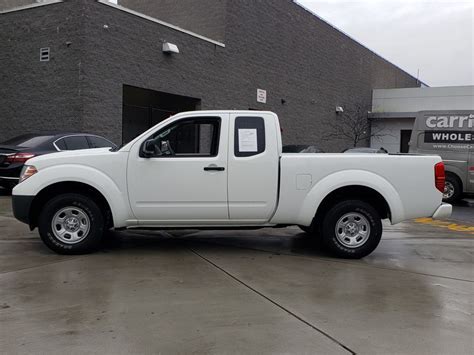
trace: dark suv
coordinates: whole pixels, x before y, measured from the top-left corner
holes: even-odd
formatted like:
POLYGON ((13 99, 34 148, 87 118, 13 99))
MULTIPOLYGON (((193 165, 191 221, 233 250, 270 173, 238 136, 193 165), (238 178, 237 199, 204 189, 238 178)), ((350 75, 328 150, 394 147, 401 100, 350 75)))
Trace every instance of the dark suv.
POLYGON ((26 161, 36 156, 61 151, 108 147, 112 148, 116 148, 115 144, 104 138, 96 135, 79 133, 54 133, 50 134, 25 134, 0 143, 0 186, 9 190, 13 188, 18 182, 21 171, 26 161))

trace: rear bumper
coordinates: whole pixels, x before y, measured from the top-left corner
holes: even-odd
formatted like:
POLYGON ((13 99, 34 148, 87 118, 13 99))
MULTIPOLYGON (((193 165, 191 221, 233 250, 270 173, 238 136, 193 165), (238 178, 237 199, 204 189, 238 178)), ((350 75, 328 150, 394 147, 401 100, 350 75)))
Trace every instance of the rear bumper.
POLYGON ((26 224, 30 225, 30 211, 34 196, 30 196, 12 195, 12 204, 13 214, 16 219, 26 224))
POLYGON ((452 211, 452 205, 446 203, 442 203, 435 212, 432 217, 434 219, 445 219, 451 217, 452 211))
POLYGON ((24 164, 15 163, 7 167, 0 167, 0 186, 11 187, 9 188, 13 187, 18 184, 22 168, 24 164))

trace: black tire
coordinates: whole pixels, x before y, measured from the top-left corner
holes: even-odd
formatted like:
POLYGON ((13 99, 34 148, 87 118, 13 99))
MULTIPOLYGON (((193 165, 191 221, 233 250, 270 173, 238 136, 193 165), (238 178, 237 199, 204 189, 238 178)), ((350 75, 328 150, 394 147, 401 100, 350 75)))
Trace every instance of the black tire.
POLYGON ((70 255, 77 254, 84 254, 89 253, 97 249, 101 242, 104 232, 104 218, 99 207, 93 199, 83 195, 72 193, 66 193, 58 196, 47 202, 43 208, 38 220, 38 228, 42 241, 52 250, 57 253, 70 255), (62 241, 54 234, 52 224, 54 216, 62 209, 68 207, 80 211, 86 214, 89 220, 89 228, 87 233, 81 235, 79 242, 73 244, 62 241))
MULTIPOLYGON (((383 229, 380 216, 376 210, 368 203, 358 200, 346 200, 333 205, 326 214, 322 222, 322 243, 325 249, 337 257, 349 259, 358 259, 366 256, 376 249, 381 239, 383 229), (360 245, 349 247, 343 243, 344 238, 337 235, 341 233, 336 232, 336 227, 340 221, 342 224, 348 215, 354 218, 357 226, 357 221, 363 221, 362 228, 356 226, 356 228, 367 231, 367 237, 361 237, 356 232, 355 240, 360 237, 360 245)), ((345 232, 341 227, 338 231, 345 232)), ((347 238, 346 244, 352 239, 347 238)))
POLYGON ((446 194, 448 189, 452 190, 450 191, 450 196, 446 198, 443 198, 443 201, 449 203, 454 203, 460 200, 462 196, 462 188, 460 180, 454 175, 452 174, 446 174, 446 183, 445 192, 446 194))

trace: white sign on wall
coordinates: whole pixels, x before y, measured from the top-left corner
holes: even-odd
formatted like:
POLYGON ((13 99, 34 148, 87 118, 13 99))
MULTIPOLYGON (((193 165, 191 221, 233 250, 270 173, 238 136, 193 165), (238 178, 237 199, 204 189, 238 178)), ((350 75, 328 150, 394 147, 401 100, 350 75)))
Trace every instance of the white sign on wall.
POLYGON ((261 89, 257 89, 257 102, 262 103, 266 103, 267 101, 267 94, 266 90, 261 89))

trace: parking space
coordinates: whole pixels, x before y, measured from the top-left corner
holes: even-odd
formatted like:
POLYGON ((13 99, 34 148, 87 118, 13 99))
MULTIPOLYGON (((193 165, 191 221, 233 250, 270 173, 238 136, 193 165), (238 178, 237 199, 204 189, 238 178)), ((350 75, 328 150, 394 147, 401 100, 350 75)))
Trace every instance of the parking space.
MULTIPOLYGON (((114 353, 284 353, 368 353, 467 354, 474 348, 472 318, 474 274, 474 234, 466 230, 455 230, 428 223, 408 222, 395 226, 385 225, 385 233, 379 248, 370 256, 358 261, 333 259, 321 252, 312 240, 295 228, 236 231, 117 232, 112 235, 100 252, 83 256, 58 256, 44 247, 37 234, 12 218, 9 196, 0 196, 0 348, 7 353, 54 353, 75 352, 114 353)), ((452 223, 474 228, 474 207, 462 206, 452 223)))

